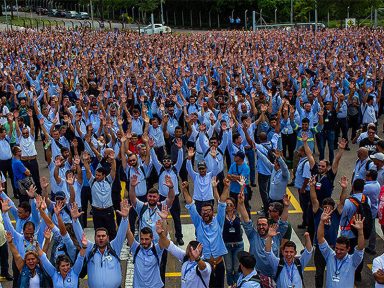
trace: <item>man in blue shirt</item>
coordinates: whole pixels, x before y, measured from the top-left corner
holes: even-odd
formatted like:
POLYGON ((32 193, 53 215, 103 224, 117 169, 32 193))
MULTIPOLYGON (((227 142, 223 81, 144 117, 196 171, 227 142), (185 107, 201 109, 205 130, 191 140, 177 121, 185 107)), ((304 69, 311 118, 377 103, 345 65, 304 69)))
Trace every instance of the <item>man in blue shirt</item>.
MULTIPOLYGON (((22 151, 19 146, 14 146, 12 149, 13 158, 12 159, 12 166, 14 181, 16 189, 19 189, 19 186, 18 181, 26 178, 31 176, 31 173, 29 169, 27 169, 21 160, 21 155, 22 151)), ((29 200, 28 196, 24 195, 20 195, 20 202, 28 201, 29 200)), ((15 194, 19 194, 19 190, 18 192, 15 194)))
POLYGON ((196 206, 191 196, 188 191, 188 182, 182 182, 182 190, 184 198, 187 204, 186 207, 189 211, 193 223, 195 228, 197 239, 203 246, 203 258, 210 263, 212 267, 212 271, 209 286, 219 288, 224 286, 225 269, 223 259, 223 255, 227 254, 227 250, 224 243, 222 236, 225 218, 226 200, 229 195, 229 182, 226 178, 224 181, 224 189, 218 202, 217 214, 216 217, 213 216, 214 212, 213 205, 207 202, 202 205, 200 216, 196 210, 196 206))
POLYGON ((317 239, 319 244, 319 248, 325 259, 327 268, 326 277, 326 287, 332 288, 341 287, 354 287, 355 277, 354 278, 355 271, 362 262, 364 253, 364 243, 363 220, 360 215, 353 216, 353 224, 351 224, 358 232, 357 248, 351 247, 351 243, 347 237, 343 236, 338 237, 336 241, 335 252, 328 244, 324 237, 324 225, 330 222, 332 210, 328 206, 324 211, 321 217, 317 233, 317 239), (352 255, 348 254, 351 248, 355 249, 352 255))
POLYGON ((248 288, 260 288, 260 279, 255 268, 256 264, 256 260, 254 256, 247 252, 243 251, 240 251, 237 256, 239 260, 239 268, 241 271, 239 278, 235 286, 237 287, 248 288))

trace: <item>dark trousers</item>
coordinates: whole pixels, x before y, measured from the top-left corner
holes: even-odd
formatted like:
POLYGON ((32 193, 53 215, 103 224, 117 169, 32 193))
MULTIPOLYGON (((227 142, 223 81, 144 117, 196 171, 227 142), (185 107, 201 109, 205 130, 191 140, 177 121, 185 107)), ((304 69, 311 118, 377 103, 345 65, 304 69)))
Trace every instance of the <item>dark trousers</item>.
POLYGON ((212 267, 212 270, 210 278, 209 287, 212 288, 219 288, 224 287, 224 281, 225 271, 224 262, 222 261, 214 267, 212 267))
POLYGON ((292 161, 293 159, 294 152, 296 145, 297 138, 295 133, 291 133, 293 134, 281 134, 282 138, 282 141, 283 155, 285 159, 292 161), (287 149, 288 151, 288 158, 287 155, 287 149))
POLYGON ((325 159, 325 151, 326 143, 328 143, 329 155, 329 160, 331 163, 333 162, 334 154, 335 130, 324 130, 319 133, 318 134, 320 138, 319 144, 318 146, 320 155, 319 158, 321 160, 325 159))
POLYGON ((299 196, 299 198, 300 206, 303 212, 302 217, 302 224, 306 226, 308 226, 308 209, 310 202, 310 192, 308 191, 306 191, 303 193, 298 192, 299 196))
POLYGON ((89 202, 91 206, 92 204, 92 197, 91 190, 90 186, 83 186, 81 192, 81 201, 82 211, 84 211, 84 212, 80 218, 80 223, 81 223, 83 228, 86 228, 87 226, 87 220, 88 204, 89 202))
POLYGON ((351 139, 355 138, 356 136, 357 131, 360 127, 359 116, 358 114, 353 116, 348 116, 348 127, 352 129, 351 139))
POLYGON ((336 124, 336 132, 334 144, 336 150, 338 147, 338 140, 340 133, 340 129, 342 133, 342 138, 344 138, 346 140, 348 140, 348 123, 347 118, 338 118, 336 124))
POLYGON ((36 159, 33 160, 23 161, 22 162, 27 169, 31 172, 31 175, 35 183, 36 189, 37 189, 36 193, 39 194, 41 194, 42 190, 40 182, 39 167, 38 163, 36 159))
POLYGON ((267 215, 269 206, 268 207, 269 201, 269 190, 270 180, 270 176, 259 173, 258 174, 258 186, 260 195, 262 200, 264 213, 267 215))
MULTIPOLYGON (((173 219, 175 230, 175 236, 177 239, 181 239, 183 238, 181 222, 180 215, 181 213, 180 208, 179 195, 176 195, 171 208, 170 211, 171 214, 173 219)), ((160 201, 162 201, 167 198, 161 195, 160 196, 160 201)))
MULTIPOLYGON (((8 160, 0 160, 0 170, 3 174, 6 179, 8 175, 9 179, 10 178, 14 196, 17 195, 17 191, 15 187, 13 172, 12 167, 12 158, 8 160)), ((5 184, 5 192, 8 196, 9 193, 7 192, 9 192, 7 188, 7 181, 3 184, 5 184)))
POLYGON ((111 241, 115 238, 116 234, 116 225, 114 215, 114 210, 112 205, 111 207, 104 209, 97 209, 94 207, 92 207, 92 213, 94 225, 94 229, 101 228, 101 227, 106 228, 109 234, 110 241, 111 241))
MULTIPOLYGON (((114 210, 120 210, 121 196, 120 190, 114 191, 113 189, 112 191, 112 201, 114 210)), ((120 214, 116 213, 115 213, 117 225, 119 226, 121 221, 121 217, 120 214)))
POLYGON ((1 275, 6 275, 8 272, 9 267, 8 260, 9 257, 8 248, 7 242, 6 242, 1 246, 0 247, 0 259, 1 271, 1 275))
POLYGON ((326 262, 317 244, 315 247, 314 259, 314 263, 316 268, 315 279, 315 287, 317 288, 321 288, 323 287, 324 277, 324 273, 326 265, 326 262))
MULTIPOLYGON (((138 215, 135 209, 130 209, 128 217, 129 221, 130 228, 133 234, 135 234, 136 220, 138 216, 138 215)), ((144 196, 137 196, 137 199, 145 203, 147 202, 147 198, 145 194, 144 196)), ((130 204, 132 205, 131 202, 130 204)))
POLYGON ((164 282, 164 288, 165 286, 165 277, 167 262, 167 250, 165 249, 164 248, 160 262, 160 274, 163 284, 164 282))
MULTIPOLYGON (((350 244, 350 249, 348 253, 348 254, 352 255, 354 253, 355 249, 356 248, 358 243, 357 238, 351 238, 350 240, 349 238, 350 244)), ((361 280, 361 272, 363 268, 364 264, 364 256, 363 259, 355 271, 355 278, 359 277, 361 280)))
POLYGON ((14 277, 12 286, 13 288, 17 288, 19 287, 18 282, 20 274, 20 272, 17 267, 15 262, 13 258, 12 261, 12 265, 13 279, 14 277))

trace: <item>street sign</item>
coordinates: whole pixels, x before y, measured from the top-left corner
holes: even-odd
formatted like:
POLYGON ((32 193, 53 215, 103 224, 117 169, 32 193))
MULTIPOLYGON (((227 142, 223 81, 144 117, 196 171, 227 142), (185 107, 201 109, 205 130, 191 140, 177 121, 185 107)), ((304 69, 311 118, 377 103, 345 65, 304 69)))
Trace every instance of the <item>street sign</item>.
POLYGON ((347 28, 356 26, 356 19, 354 18, 346 18, 345 21, 345 27, 347 28))

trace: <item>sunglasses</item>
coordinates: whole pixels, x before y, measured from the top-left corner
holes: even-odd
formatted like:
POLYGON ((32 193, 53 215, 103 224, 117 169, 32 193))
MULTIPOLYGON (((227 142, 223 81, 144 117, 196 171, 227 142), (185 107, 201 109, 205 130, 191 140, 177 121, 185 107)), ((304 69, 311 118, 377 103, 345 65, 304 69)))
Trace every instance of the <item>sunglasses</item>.
POLYGON ((170 159, 164 159, 163 162, 172 162, 172 160, 170 159))

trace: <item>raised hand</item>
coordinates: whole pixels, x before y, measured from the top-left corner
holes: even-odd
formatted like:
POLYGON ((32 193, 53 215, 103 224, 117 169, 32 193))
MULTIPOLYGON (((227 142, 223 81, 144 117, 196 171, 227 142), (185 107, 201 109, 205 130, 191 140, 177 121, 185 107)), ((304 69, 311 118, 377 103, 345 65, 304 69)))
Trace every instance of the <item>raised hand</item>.
POLYGON ((196 248, 195 250, 191 245, 190 250, 190 255, 193 257, 190 257, 194 260, 199 258, 201 254, 203 247, 203 246, 200 242, 196 248))
POLYGON ((81 212, 78 211, 78 206, 76 202, 73 202, 71 206, 71 212, 70 210, 71 216, 73 219, 77 219, 84 213, 83 211, 81 212))
POLYGON ((188 191, 189 187, 189 182, 187 181, 183 181, 185 182, 182 182, 181 186, 183 189, 187 189, 188 191))
POLYGON ((156 231, 158 235, 159 233, 159 235, 163 233, 165 231, 162 225, 162 221, 160 219, 156 221, 156 231))
POLYGON ((269 227, 268 233, 268 237, 271 237, 272 238, 279 234, 278 230, 277 232, 278 228, 278 224, 276 223, 272 224, 269 227))
POLYGON ((238 182, 240 186, 244 186, 246 182, 246 178, 244 176, 240 176, 240 180, 236 181, 238 182))
POLYGON ((214 176, 213 178, 212 176, 211 183, 214 188, 216 188, 219 182, 220 181, 218 181, 216 176, 214 176))
POLYGON ((355 214, 353 217, 353 223, 350 224, 357 230, 362 230, 364 226, 363 223, 365 219, 366 218, 364 218, 359 214, 355 214))
POLYGON ((328 223, 330 219, 332 211, 333 210, 329 207, 326 207, 326 209, 325 207, 321 216, 321 221, 324 223, 328 223))
POLYGON ((164 184, 170 189, 174 187, 174 185, 172 181, 172 178, 168 175, 166 175, 165 178, 165 182, 164 184))
POLYGON ((151 148, 154 147, 155 143, 154 139, 153 138, 149 138, 148 140, 148 144, 151 148))
POLYGON ((75 180, 73 175, 72 174, 68 174, 66 181, 68 184, 69 185, 73 185, 75 180))
POLYGON ((341 149, 345 149, 347 145, 347 140, 343 138, 342 137, 338 143, 338 148, 341 149))
POLYGON ((73 162, 75 165, 79 165, 81 160, 80 159, 79 155, 75 155, 73 161, 73 162))
POLYGON ((309 182, 310 186, 314 186, 313 187, 316 185, 317 181, 316 180, 316 176, 311 176, 309 182))
POLYGON ((129 200, 125 199, 120 203, 120 210, 116 210, 116 212, 120 214, 120 216, 124 218, 128 217, 129 211, 131 207, 128 203, 128 201, 129 200))
POLYGON ((301 134, 302 140, 303 143, 307 142, 308 138, 308 134, 306 132, 302 132, 301 134))
POLYGON ((10 200, 8 199, 6 200, 0 200, 1 202, 2 212, 4 213, 8 212, 11 208, 10 204, 9 206, 10 200))
POLYGON ((290 206, 291 201, 290 203, 291 196, 290 196, 287 194, 285 194, 283 198, 283 203, 285 207, 286 205, 286 207, 290 206))
POLYGON ((47 178, 43 176, 44 177, 40 177, 40 183, 42 188, 45 189, 49 186, 49 182, 47 178))
POLYGON ((229 187, 231 182, 232 181, 228 179, 230 178, 224 178, 223 182, 224 184, 224 186, 229 187))
POLYGON ((195 153, 195 152, 193 147, 189 147, 188 150, 188 159, 190 159, 190 161, 193 157, 195 153))
POLYGON ((169 210, 166 204, 163 204, 162 206, 162 210, 157 212, 157 213, 163 220, 167 219, 167 218, 169 214, 169 210))
POLYGON ((28 198, 33 198, 35 197, 35 193, 37 190, 36 186, 32 184, 27 191, 26 190, 28 196, 30 197, 28 198))
POLYGON ((83 248, 86 248, 88 244, 88 241, 86 237, 86 235, 83 231, 81 242, 83 248))
POLYGON ((132 187, 136 187, 137 186, 139 182, 138 180, 138 176, 134 174, 133 174, 130 179, 130 184, 132 187))
POLYGON ((42 199, 41 203, 40 208, 43 210, 47 209, 47 205, 45 199, 45 197, 40 198, 42 199))
POLYGON ((12 243, 13 241, 13 237, 11 232, 9 231, 7 231, 5 236, 8 243, 12 243))
POLYGON ((217 154, 217 150, 215 146, 211 146, 211 148, 209 154, 214 158, 216 158, 217 154))
POLYGON ((47 228, 44 230, 44 237, 45 239, 49 239, 50 240, 52 235, 52 231, 49 227, 45 227, 47 228))
POLYGON ((54 207, 54 213, 57 215, 59 215, 62 209, 64 208, 65 204, 62 202, 57 202, 54 207))
POLYGON ((176 141, 176 147, 177 145, 178 149, 182 149, 183 145, 183 143, 181 139, 179 138, 177 138, 176 141))
POLYGON ((244 205, 245 195, 244 197, 244 192, 240 192, 238 196, 238 205, 244 205))
POLYGON ((342 189, 346 189, 348 186, 348 181, 349 181, 346 176, 342 176, 339 182, 339 186, 340 185, 342 189))

